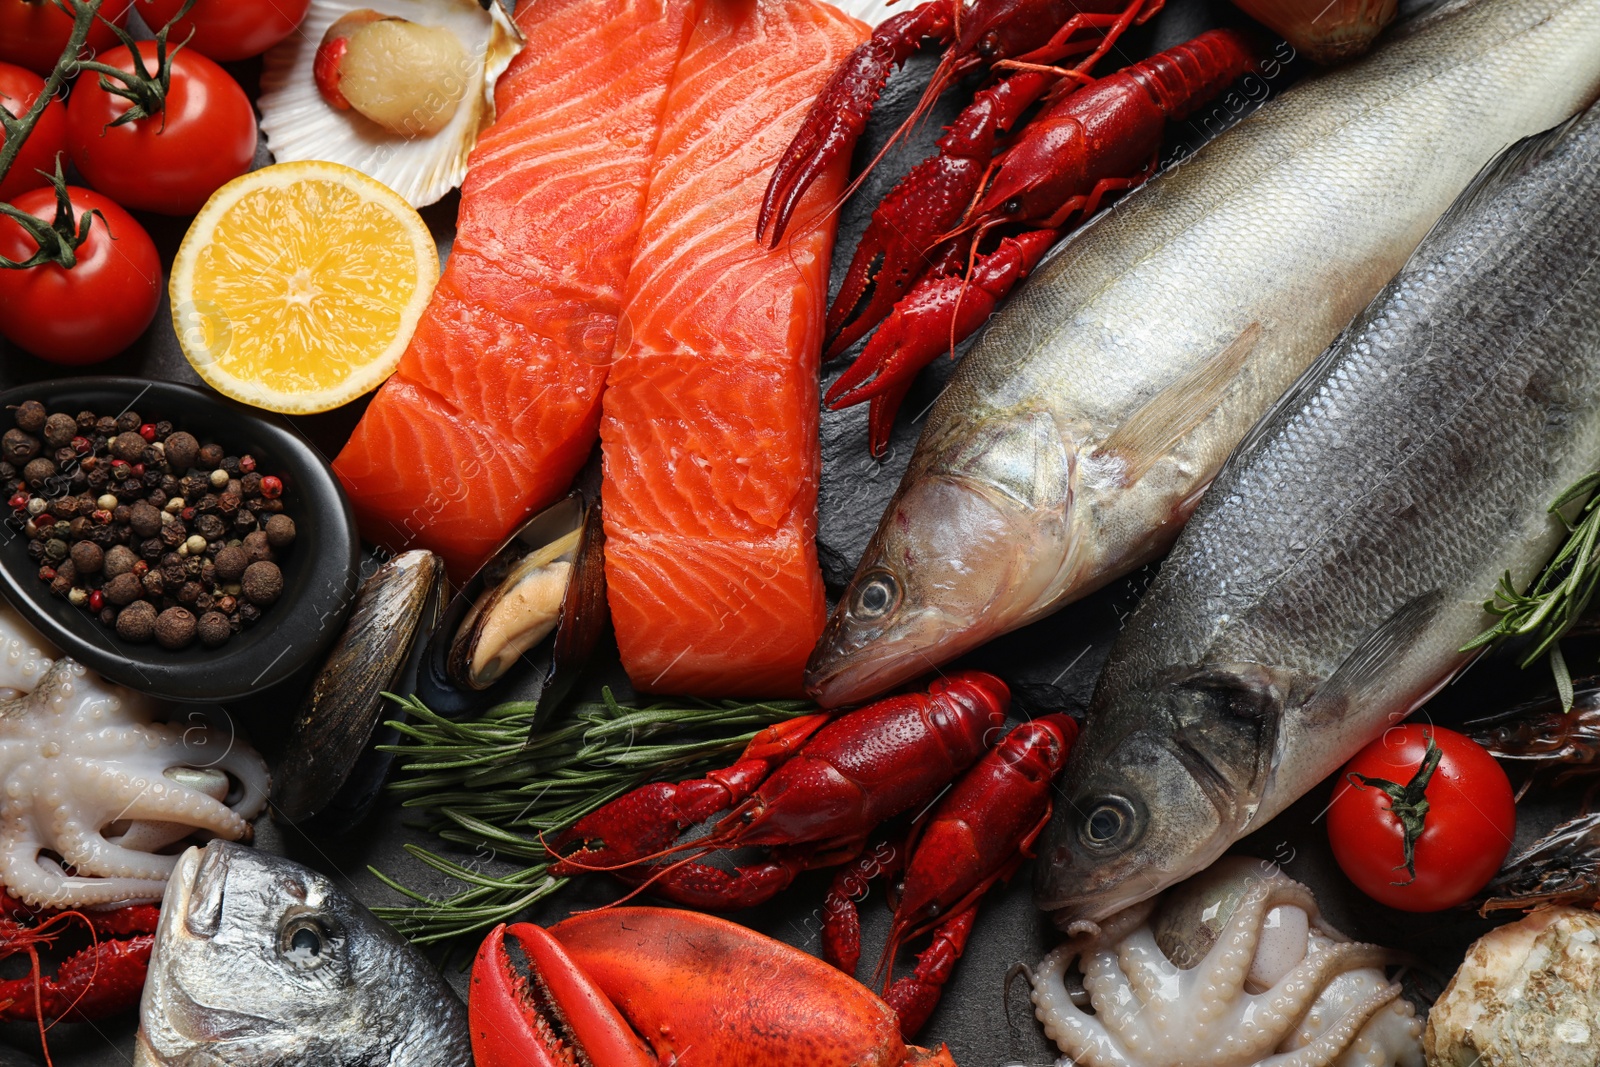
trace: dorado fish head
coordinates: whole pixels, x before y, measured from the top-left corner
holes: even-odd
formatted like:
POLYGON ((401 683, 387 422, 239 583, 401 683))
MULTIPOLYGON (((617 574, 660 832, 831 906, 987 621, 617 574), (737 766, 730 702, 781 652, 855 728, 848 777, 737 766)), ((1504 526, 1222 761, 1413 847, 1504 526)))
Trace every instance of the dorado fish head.
POLYGON ((191 847, 180 859, 167 887, 141 1005, 135 1067, 310 1067, 315 1064, 374 1065, 403 1062, 416 1067, 471 1067, 466 1018, 458 1000, 430 966, 394 931, 322 875, 293 862, 224 841, 213 841, 203 849, 191 847))
POLYGON ((854 703, 882 693, 1038 616, 1069 564, 1074 542, 1070 528, 1072 460, 1048 415, 1041 415, 995 428, 946 462, 913 463, 811 656, 806 669, 806 690, 826 707, 854 703))
POLYGON ((1206 673, 1151 687, 1134 686, 1121 700, 1100 699, 1118 680, 1107 676, 1064 772, 1052 822, 1045 833, 1035 873, 1035 902, 1064 932, 1085 928, 1206 868, 1245 832, 1257 812, 1271 777, 1276 738, 1276 691, 1250 676, 1206 673))

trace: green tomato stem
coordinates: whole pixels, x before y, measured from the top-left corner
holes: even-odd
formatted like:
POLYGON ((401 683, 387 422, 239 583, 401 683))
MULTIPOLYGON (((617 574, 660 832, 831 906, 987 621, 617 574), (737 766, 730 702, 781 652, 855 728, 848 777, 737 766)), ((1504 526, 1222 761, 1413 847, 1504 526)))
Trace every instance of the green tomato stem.
POLYGON ((1407 886, 1416 880, 1414 848, 1425 827, 1425 819, 1430 807, 1425 793, 1443 755, 1431 732, 1425 734, 1428 744, 1423 761, 1409 782, 1403 786, 1388 780, 1351 772, 1346 776, 1354 787, 1361 789, 1369 787, 1379 789, 1390 798, 1390 811, 1402 825, 1404 862, 1392 870, 1406 870, 1407 880, 1390 883, 1395 886, 1407 886))

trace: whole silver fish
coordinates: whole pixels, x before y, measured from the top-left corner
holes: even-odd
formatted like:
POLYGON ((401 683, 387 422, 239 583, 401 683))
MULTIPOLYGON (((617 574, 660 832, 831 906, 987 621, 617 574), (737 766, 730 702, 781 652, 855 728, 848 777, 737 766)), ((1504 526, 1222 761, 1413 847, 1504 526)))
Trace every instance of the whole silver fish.
POLYGON ((995 317, 934 407, 903 480, 807 667, 807 688, 827 706, 863 699, 1062 606, 1165 552, 1234 444, 1394 273, 1471 177, 1503 147, 1580 111, 1600 89, 1600 0, 1480 0, 1453 6, 1399 29, 1366 59, 1293 88, 1121 203, 1066 244, 995 317))
POLYGON ((1483 173, 1403 269, 1249 436, 1221 472, 1112 651, 1062 782, 1064 796, 1040 853, 1035 900, 1065 927, 1098 920, 1206 867, 1233 842, 1286 807, 1439 689, 1470 657, 1459 650, 1493 621, 1481 606, 1504 573, 1523 589, 1566 535, 1547 505, 1600 462, 1600 113, 1598 106, 1576 123, 1517 145, 1483 173))
POLYGON ((472 1067, 466 1011, 440 976, 403 938, 322 875, 296 863, 227 842, 213 841, 203 849, 189 848, 169 881, 142 1000, 134 1067, 472 1067))

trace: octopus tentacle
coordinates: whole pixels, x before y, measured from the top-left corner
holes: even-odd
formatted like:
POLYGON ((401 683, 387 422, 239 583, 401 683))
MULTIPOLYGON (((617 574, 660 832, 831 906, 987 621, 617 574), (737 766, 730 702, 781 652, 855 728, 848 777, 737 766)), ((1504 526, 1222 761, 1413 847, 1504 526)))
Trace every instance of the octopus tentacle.
POLYGON ((1400 995, 1402 987, 1392 983, 1370 993, 1346 1012, 1340 1019, 1307 1045, 1292 1052, 1275 1055, 1259 1062, 1255 1067, 1326 1067, 1339 1057, 1377 1012, 1400 995))
POLYGON ((194 832, 236 840, 249 834, 249 819, 264 809, 269 782, 265 764, 240 736, 201 720, 177 724, 157 721, 162 709, 147 696, 107 682, 69 658, 51 659, 41 651, 42 642, 9 610, 0 609, 0 868, 6 888, 29 904, 70 907, 159 899, 176 859, 159 852, 194 832), (204 770, 208 765, 221 768, 216 774, 168 772, 204 770), (230 791, 239 794, 231 805, 226 802, 230 791))

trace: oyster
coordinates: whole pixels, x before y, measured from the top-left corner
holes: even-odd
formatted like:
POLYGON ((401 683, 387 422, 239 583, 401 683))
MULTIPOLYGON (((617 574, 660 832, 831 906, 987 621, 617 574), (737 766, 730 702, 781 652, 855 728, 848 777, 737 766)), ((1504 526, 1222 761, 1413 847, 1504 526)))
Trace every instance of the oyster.
POLYGON ((486 8, 473 0, 376 0, 376 7, 362 0, 314 0, 298 32, 265 53, 259 101, 261 127, 277 161, 325 160, 348 165, 388 185, 415 207, 434 203, 464 179, 469 153, 481 132, 495 119, 494 84, 523 45, 523 38, 499 1, 490 0, 486 8), (354 110, 340 110, 320 92, 315 71, 320 44, 333 23, 347 16, 372 11, 449 33, 464 49, 467 61, 461 73, 465 83, 421 87, 421 96, 460 101, 449 121, 434 133, 431 122, 411 125, 416 136, 393 132, 354 110))
POLYGON ((1538 910, 1520 921, 1495 929, 1472 944, 1462 965, 1430 1013, 1423 1043, 1429 1067, 1594 1067, 1600 1045, 1600 915, 1589 909, 1559 906, 1538 910))
POLYGON ((385 707, 384 692, 395 690, 406 669, 419 634, 427 632, 443 575, 443 562, 431 552, 413 549, 385 562, 361 585, 349 621, 311 687, 292 726, 284 758, 274 777, 273 803, 276 815, 298 824, 320 814, 338 796, 369 748, 385 707))

